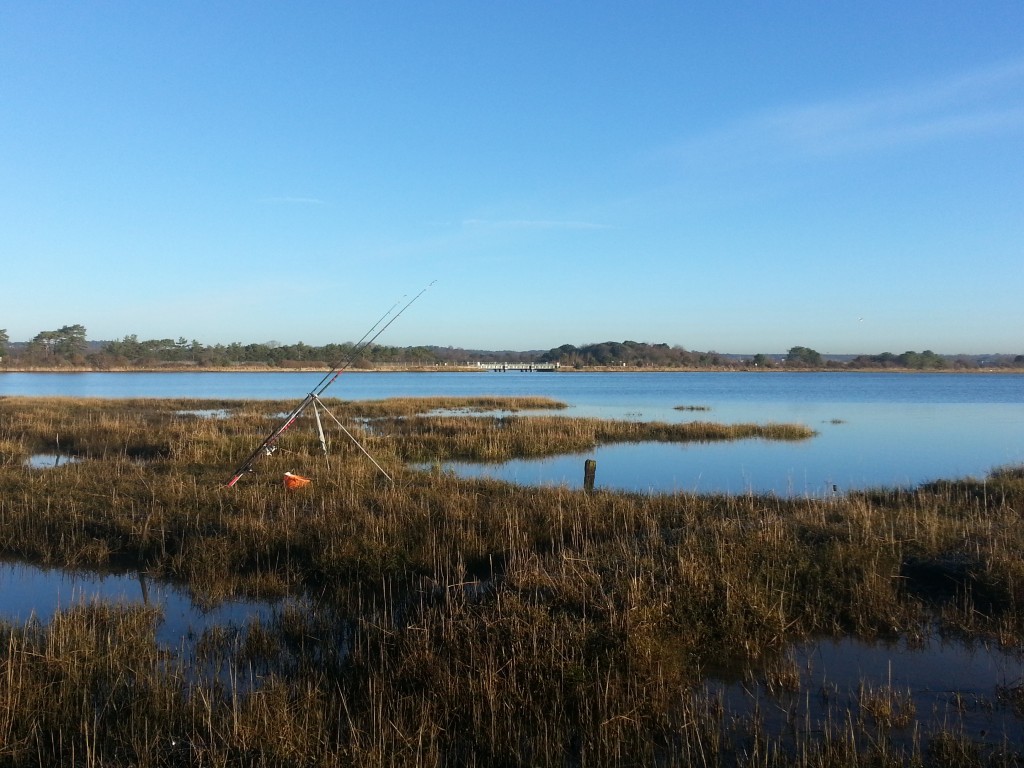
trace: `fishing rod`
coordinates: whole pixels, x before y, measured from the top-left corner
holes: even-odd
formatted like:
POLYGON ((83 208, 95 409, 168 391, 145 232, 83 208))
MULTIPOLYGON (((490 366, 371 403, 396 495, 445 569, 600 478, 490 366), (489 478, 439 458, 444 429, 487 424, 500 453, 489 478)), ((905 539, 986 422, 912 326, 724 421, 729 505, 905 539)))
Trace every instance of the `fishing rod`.
MULTIPOLYGON (((432 281, 412 298, 375 333, 369 339, 353 350, 343 366, 335 365, 324 377, 314 390, 313 395, 318 398, 341 374, 353 361, 360 352, 368 347, 418 299, 437 281, 432 281)), ((378 320, 378 324, 389 314, 391 310, 378 320)), ((369 335, 370 331, 364 336, 369 335)))
POLYGON ((393 311, 402 301, 397 302, 384 313, 353 347, 348 356, 341 361, 333 365, 320 381, 293 410, 289 412, 282 423, 270 433, 236 470, 230 480, 226 483, 226 487, 233 487, 245 473, 252 472, 252 466, 260 456, 273 454, 277 440, 284 434, 311 403, 319 400, 320 395, 337 380, 343 371, 347 369, 362 352, 374 343, 376 339, 437 281, 432 281, 411 299, 396 313, 392 315, 393 311))
POLYGON ((348 358, 332 366, 330 370, 304 399, 291 411, 287 415, 282 423, 272 432, 263 441, 247 458, 227 483, 227 487, 233 487, 243 475, 250 471, 253 464, 262 455, 269 455, 274 451, 276 442, 284 432, 288 430, 295 421, 312 401, 315 393, 333 373, 341 367, 344 362, 345 367, 351 364, 357 354, 366 348, 363 343, 394 310, 399 305, 400 301, 390 307, 374 324, 353 347, 348 358))

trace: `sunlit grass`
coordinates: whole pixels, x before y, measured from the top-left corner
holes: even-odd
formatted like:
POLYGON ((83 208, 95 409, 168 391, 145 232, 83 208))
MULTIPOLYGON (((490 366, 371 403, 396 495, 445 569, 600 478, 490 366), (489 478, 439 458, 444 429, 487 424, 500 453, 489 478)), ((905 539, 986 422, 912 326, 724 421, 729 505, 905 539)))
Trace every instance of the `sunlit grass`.
POLYGON ((382 428, 398 439, 397 449, 405 461, 424 462, 458 460, 494 462, 581 452, 603 444, 652 441, 686 443, 714 442, 756 438, 771 440, 799 441, 813 437, 816 432, 802 425, 780 424, 721 424, 706 422, 691 422, 676 424, 586 418, 540 417, 508 417, 467 421, 453 417, 431 416, 389 420, 382 428))

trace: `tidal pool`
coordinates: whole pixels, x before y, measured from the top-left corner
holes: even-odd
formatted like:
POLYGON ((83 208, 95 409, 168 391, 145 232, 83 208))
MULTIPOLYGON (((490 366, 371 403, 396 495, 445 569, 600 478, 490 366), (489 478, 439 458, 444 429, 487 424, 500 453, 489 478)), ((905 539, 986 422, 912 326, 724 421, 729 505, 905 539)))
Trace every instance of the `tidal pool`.
POLYGON ((501 463, 445 462, 440 468, 465 478, 492 478, 523 485, 583 488, 585 460, 593 458, 597 463, 595 488, 646 493, 702 492, 707 493, 773 493, 780 496, 804 496, 821 497, 852 486, 848 477, 841 481, 824 470, 812 474, 794 457, 805 455, 807 451, 800 445, 753 440, 743 440, 722 444, 677 444, 653 442, 603 445, 587 452, 535 459, 517 459, 501 463))
POLYGON ((825 732, 842 733, 848 711, 868 724, 899 735, 910 744, 919 726, 932 731, 943 729, 966 736, 973 741, 995 745, 1024 742, 1024 656, 989 643, 948 640, 935 636, 918 644, 902 639, 891 642, 867 642, 849 638, 817 640, 795 646, 781 662, 768 665, 769 671, 758 674, 713 675, 705 689, 719 697, 725 710, 742 716, 759 718, 770 733, 798 736, 825 732))
POLYGON ((208 607, 199 603, 184 590, 139 572, 119 573, 101 573, 44 568, 23 562, 0 562, 0 619, 15 623, 22 623, 34 617, 46 623, 56 610, 97 601, 125 604, 142 604, 162 609, 163 617, 157 628, 157 641, 173 648, 196 639, 207 629, 228 625, 241 627, 253 620, 268 620, 282 605, 282 601, 266 601, 229 599, 208 607))
POLYGON ((230 410, 222 408, 212 408, 210 409, 188 409, 175 411, 175 415, 181 417, 193 417, 205 419, 227 419, 230 415, 230 410))
POLYGON ((80 461, 77 457, 58 454, 34 454, 25 460, 24 465, 29 468, 36 469, 43 469, 52 468, 80 461))

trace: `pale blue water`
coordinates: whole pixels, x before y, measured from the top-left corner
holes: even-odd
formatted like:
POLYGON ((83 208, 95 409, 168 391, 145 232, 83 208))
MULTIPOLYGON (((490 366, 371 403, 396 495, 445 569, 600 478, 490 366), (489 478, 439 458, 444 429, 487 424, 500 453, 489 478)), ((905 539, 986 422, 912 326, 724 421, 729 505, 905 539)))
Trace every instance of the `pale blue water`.
MULTIPOLYGON (((849 402, 864 403, 984 403, 1024 405, 1024 374, 803 373, 551 373, 493 372, 377 373, 345 372, 323 396, 357 400, 404 396, 544 395, 587 409, 643 412, 680 405, 721 405, 725 403, 786 404, 792 408, 815 403, 849 402)), ((314 372, 290 372, 46 373, 0 372, 0 395, 125 398, 144 397, 164 398, 299 399, 323 380, 323 374, 314 372)))
MULTIPOLYGON (((492 466, 453 464, 447 467, 463 475, 488 475, 517 482, 581 485, 585 458, 598 460, 597 486, 640 491, 762 492, 818 496, 864 487, 912 485, 941 478, 980 477, 999 466, 1024 464, 1024 374, 763 373, 549 373, 439 372, 435 373, 344 373, 324 395, 354 400, 412 396, 537 395, 555 398, 572 406, 561 415, 675 422, 692 421, 802 423, 818 431, 817 437, 798 443, 750 441, 697 445, 607 445, 581 455, 492 466), (679 406, 707 406, 709 411, 677 411, 679 406)), ((185 373, 0 373, 0 395, 278 399, 298 401, 324 378, 322 373, 185 373)))

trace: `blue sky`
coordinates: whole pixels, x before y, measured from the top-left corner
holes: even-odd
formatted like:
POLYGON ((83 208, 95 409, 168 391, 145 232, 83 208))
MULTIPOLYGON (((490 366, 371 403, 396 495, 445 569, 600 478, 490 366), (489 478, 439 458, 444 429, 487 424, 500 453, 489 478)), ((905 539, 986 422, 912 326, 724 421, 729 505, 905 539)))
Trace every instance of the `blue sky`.
POLYGON ((234 341, 320 344, 357 339, 393 302, 437 282, 379 341, 399 345, 432 344, 491 349, 532 349, 626 339, 723 352, 780 352, 798 344, 826 352, 1024 352, 1024 2, 602 2, 121 2, 0 2, 0 324, 14 341, 78 322, 92 339, 185 337, 209 344, 234 341))

